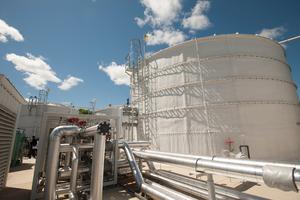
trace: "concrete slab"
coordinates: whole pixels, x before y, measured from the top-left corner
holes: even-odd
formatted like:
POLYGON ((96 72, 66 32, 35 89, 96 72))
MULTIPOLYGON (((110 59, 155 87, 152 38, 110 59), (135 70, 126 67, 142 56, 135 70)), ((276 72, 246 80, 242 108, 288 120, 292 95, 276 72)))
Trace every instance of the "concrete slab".
MULTIPOLYGON (((30 198, 34 169, 35 159, 24 159, 23 161, 23 165, 19 167, 13 168, 8 175, 8 178, 6 188, 5 188, 1 191, 0 192, 0 200, 29 200, 30 198)), ((104 189, 104 195, 103 199, 108 200, 136 200, 139 198, 133 197, 124 190, 124 188, 120 187, 109 187, 104 189)))

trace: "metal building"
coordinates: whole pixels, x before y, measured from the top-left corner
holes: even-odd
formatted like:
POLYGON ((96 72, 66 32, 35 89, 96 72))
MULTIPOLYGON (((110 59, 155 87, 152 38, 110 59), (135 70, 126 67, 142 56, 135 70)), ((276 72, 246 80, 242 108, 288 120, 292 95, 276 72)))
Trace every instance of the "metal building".
POLYGON ((2 74, 0 74, 0 190, 5 186, 10 163, 14 139, 15 135, 16 123, 18 121, 18 117, 21 105, 26 103, 24 99, 20 93, 16 89, 8 79, 2 74))
POLYGON ((296 91, 296 86, 291 77, 291 68, 287 63, 284 48, 275 41, 263 37, 252 35, 235 34, 233 35, 223 35, 194 39, 160 51, 145 59, 140 61, 137 67, 131 68, 132 96, 133 103, 138 106, 141 125, 144 135, 152 141, 153 146, 162 151, 204 155, 225 155, 239 152, 239 148, 249 153, 253 159, 284 160, 292 160, 299 159, 300 143, 300 115, 299 103, 296 91))
POLYGON ((128 105, 120 105, 118 106, 109 106, 103 109, 98 110, 94 113, 97 115, 118 115, 120 111, 121 113, 122 129, 120 133, 119 138, 127 141, 137 141, 139 137, 138 134, 137 130, 138 124, 138 113, 137 108, 132 107, 128 105))
POLYGON ((29 103, 27 104, 22 106, 20 113, 20 119, 18 124, 18 128, 24 130, 25 133, 27 137, 35 136, 36 138, 40 138, 41 134, 45 134, 47 132, 48 135, 48 129, 45 133, 45 125, 43 124, 47 117, 47 114, 50 113, 54 116, 56 116, 55 120, 53 120, 54 127, 50 127, 53 128, 55 127, 60 123, 61 119, 61 115, 76 115, 78 114, 78 110, 74 108, 60 104, 48 103, 43 103, 37 102, 33 104, 29 103))

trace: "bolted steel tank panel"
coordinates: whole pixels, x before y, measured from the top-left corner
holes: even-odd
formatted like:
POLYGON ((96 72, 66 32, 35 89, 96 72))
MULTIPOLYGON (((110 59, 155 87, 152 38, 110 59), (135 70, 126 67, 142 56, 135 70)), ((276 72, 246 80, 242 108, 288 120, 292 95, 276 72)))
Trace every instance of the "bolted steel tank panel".
POLYGON ((133 95, 132 99, 139 107, 143 133, 147 137, 152 141, 154 147, 162 151, 196 154, 201 155, 217 155, 221 156, 228 152, 237 153, 240 145, 248 145, 251 157, 255 159, 282 160, 289 161, 300 158, 296 152, 300 151, 299 101, 296 91, 296 86, 291 77, 290 66, 286 63, 285 52, 281 45, 274 41, 260 36, 236 34, 234 35, 224 35, 194 39, 160 51, 149 57, 138 73, 140 80, 135 86, 139 88, 139 98, 133 95))

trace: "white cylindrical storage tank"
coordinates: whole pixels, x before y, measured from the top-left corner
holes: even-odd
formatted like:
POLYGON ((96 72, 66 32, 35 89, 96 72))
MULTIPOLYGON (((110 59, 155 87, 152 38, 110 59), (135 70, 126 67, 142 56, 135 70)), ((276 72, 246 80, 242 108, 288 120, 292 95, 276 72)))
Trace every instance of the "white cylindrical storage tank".
POLYGON ((291 77, 291 70, 286 61, 285 50, 275 41, 258 36, 252 35, 234 34, 236 35, 224 35, 194 39, 160 51, 147 58, 145 66, 139 69, 138 98, 133 97, 138 103, 144 134, 151 139, 153 146, 162 151, 204 155, 215 155, 222 156, 226 151, 239 152, 239 145, 248 145, 252 159, 282 160, 291 161, 299 158, 300 147, 299 104, 295 85, 291 77))

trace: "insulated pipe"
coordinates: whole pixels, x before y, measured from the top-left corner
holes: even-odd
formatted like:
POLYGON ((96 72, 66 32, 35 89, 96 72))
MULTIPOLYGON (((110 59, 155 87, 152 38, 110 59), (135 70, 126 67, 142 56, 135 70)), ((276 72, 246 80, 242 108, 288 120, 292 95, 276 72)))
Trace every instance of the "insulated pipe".
MULTIPOLYGON (((207 190, 208 190, 207 183, 204 181, 198 180, 178 174, 177 174, 170 172, 158 170, 154 173, 149 172, 149 176, 156 175, 156 176, 152 178, 158 178, 159 181, 161 176, 165 179, 168 179, 185 184, 186 185, 196 188, 195 192, 198 193, 203 191, 203 196, 204 194, 207 198, 208 193, 207 190)), ((217 199, 228 199, 233 199, 254 200, 266 200, 265 198, 259 197, 252 195, 240 192, 239 191, 220 186, 216 185, 215 184, 216 195, 217 199)))
MULTIPOLYGON (((73 150, 73 145, 65 144, 60 144, 60 148, 59 151, 62 152, 72 152, 73 150)), ((85 150, 89 150, 93 149, 94 145, 93 143, 89 144, 82 144, 76 145, 80 150, 87 149, 85 150)))
POLYGON ((70 189, 74 197, 73 198, 73 199, 77 199, 76 196, 76 185, 78 168, 79 152, 79 150, 77 146, 73 146, 72 159, 72 163, 71 167, 72 171, 71 170, 70 185, 70 189))
MULTIPOLYGON (((70 152, 66 152, 66 157, 65 160, 66 158, 65 162, 66 160, 65 165, 66 168, 70 167, 71 153, 70 152)), ((67 137, 66 140, 68 144, 71 144, 72 142, 72 137, 67 137)))
MULTIPOLYGON (((150 146, 150 143, 147 141, 135 141, 133 142, 126 142, 129 146, 129 147, 133 148, 137 147, 141 148, 145 148, 150 146)), ((60 152, 72 152, 73 150, 72 145, 68 144, 60 144, 60 152)), ((95 144, 92 143, 88 144, 81 144, 77 145, 80 150, 85 149, 93 149, 94 145, 95 144)), ((119 142, 118 147, 121 148, 123 147, 123 142, 119 142)), ((91 135, 91 132, 90 133, 91 135)))
POLYGON ((56 182, 58 165, 59 155, 59 150, 61 138, 64 136, 71 136, 76 135, 80 133, 80 129, 76 126, 61 126, 57 127, 51 132, 48 150, 48 154, 47 159, 48 159, 46 169, 46 181, 44 197, 45 200, 54 200, 56 197, 56 186, 55 188, 56 182))
MULTIPOLYGON (((150 142, 146 141, 133 141, 129 142, 125 142, 129 145, 129 147, 133 148, 136 147, 148 147, 150 146, 150 142)), ((119 142, 118 147, 121 148, 122 148, 124 144, 123 142, 119 142)))
MULTIPOLYGON (((72 171, 71 167, 70 169, 59 169, 59 178, 66 178, 71 176, 72 171)), ((78 168, 77 172, 78 174, 88 172, 90 171, 90 168, 86 167, 82 167, 84 168, 78 168)))
POLYGON ((94 135, 94 140, 93 159, 92 165, 91 180, 91 200, 102 200, 103 196, 103 181, 104 165, 105 153, 105 149, 106 135, 101 133, 98 133, 94 135))
POLYGON ((184 194, 168 188, 156 183, 152 182, 153 183, 142 184, 142 190, 148 195, 154 199, 161 200, 197 200, 194 198, 184 194))
POLYGON ((222 162, 211 160, 205 160, 198 157, 193 158, 189 158, 188 155, 185 157, 179 157, 170 153, 169 155, 164 154, 160 154, 156 151, 148 152, 134 150, 133 153, 138 157, 148 160, 163 162, 181 165, 194 168, 197 172, 204 172, 214 174, 219 174, 230 177, 239 178, 244 180, 248 180, 254 182, 261 182, 265 183, 269 186, 284 190, 290 190, 297 191, 296 185, 300 186, 300 171, 290 167, 283 167, 275 166, 272 171, 268 170, 269 173, 264 174, 264 168, 269 166, 253 165, 239 164, 222 162), (289 188, 285 188, 286 185, 289 188), (275 177, 279 175, 279 177, 275 177))
POLYGON ((145 183, 141 172, 136 162, 133 154, 129 146, 126 142, 123 142, 123 147, 122 147, 125 153, 127 158, 134 177, 137 185, 138 192, 142 191, 146 193, 148 195, 155 199, 164 200, 176 200, 180 199, 185 200, 196 200, 193 198, 188 196, 167 188, 155 183, 145 183))
MULTIPOLYGON (((173 180, 169 178, 161 176, 155 173, 149 172, 145 172, 146 177, 151 178, 157 180, 162 184, 166 186, 169 186, 176 189, 192 195, 196 197, 201 198, 207 199, 208 197, 208 192, 207 190, 202 188, 198 188, 182 183, 178 181, 173 180)), ((225 199, 224 196, 216 195, 217 197, 217 199, 225 199)))
POLYGON ((129 146, 126 142, 123 142, 123 149, 125 153, 128 160, 128 162, 132 171, 134 177, 136 182, 138 192, 139 191, 141 190, 141 187, 144 182, 144 180, 141 172, 140 169, 139 169, 132 152, 129 146))
POLYGON ((144 152, 151 153, 153 153, 161 155, 166 155, 194 159, 192 158, 199 159, 215 161, 224 162, 224 163, 241 164, 259 166, 263 167, 264 166, 269 165, 281 167, 289 167, 293 168, 300 169, 300 165, 298 164, 285 163, 273 162, 260 161, 244 159, 238 159, 228 158, 213 156, 202 156, 190 155, 174 153, 164 152, 148 150, 144 150, 144 152))
POLYGON ((84 131, 84 135, 87 136, 92 136, 96 134, 97 133, 98 125, 99 124, 92 126, 85 129, 84 131))

